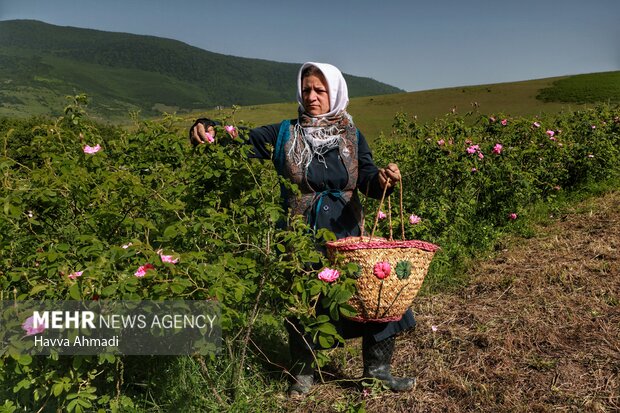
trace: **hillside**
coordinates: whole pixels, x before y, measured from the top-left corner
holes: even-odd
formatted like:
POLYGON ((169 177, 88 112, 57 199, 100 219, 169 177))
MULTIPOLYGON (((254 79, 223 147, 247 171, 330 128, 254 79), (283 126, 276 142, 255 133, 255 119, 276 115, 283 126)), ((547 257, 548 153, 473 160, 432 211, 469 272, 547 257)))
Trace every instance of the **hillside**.
MULTIPOLYGON (((164 111, 181 112, 218 106, 247 105, 290 101, 294 99, 295 79, 299 64, 285 63, 237 57, 209 52, 178 41, 155 37, 58 26, 30 20, 0 21, 0 79, 2 83, 0 115, 55 114, 65 106, 64 96, 84 92, 92 98, 91 112, 108 120, 126 116, 129 110, 139 110, 146 116, 157 115, 164 111)), ((346 75, 351 97, 394 93, 402 90, 368 78, 346 75)))

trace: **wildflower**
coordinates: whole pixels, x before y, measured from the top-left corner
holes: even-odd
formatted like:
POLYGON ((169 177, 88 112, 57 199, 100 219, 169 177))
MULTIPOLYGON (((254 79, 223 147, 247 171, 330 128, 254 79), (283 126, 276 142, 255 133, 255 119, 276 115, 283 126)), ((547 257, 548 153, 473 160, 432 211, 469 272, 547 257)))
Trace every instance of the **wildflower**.
POLYGON ((515 213, 510 213, 508 216, 509 220, 516 220, 518 217, 519 216, 515 213))
POLYGON ((592 130, 593 129, 596 129, 596 125, 591 125, 592 130))
POLYGON ((31 210, 29 210, 27 214, 27 215, 29 218, 33 218, 33 214, 31 210))
POLYGON ((226 125, 225 128, 226 132, 232 135, 233 135, 235 131, 235 127, 231 125, 226 125))
POLYGON ((552 135, 549 139, 552 141, 558 141, 556 140, 558 139, 553 136, 552 135))
POLYGON ((437 143, 439 146, 443 146, 445 144, 445 140, 443 139, 441 139, 437 141, 437 143))
POLYGON ((378 214, 378 219, 381 220, 385 219, 387 216, 383 211, 379 211, 378 214))
POLYGON ((213 143, 215 141, 214 137, 210 134, 211 133, 205 132, 205 139, 206 139, 208 143, 213 143))
POLYGON ((83 149, 83 152, 86 154, 93 154, 99 152, 101 149, 101 147, 98 143, 96 146, 92 147, 88 145, 85 145, 83 149))
POLYGON ((473 167, 472 169, 471 167, 471 172, 474 173, 478 171, 477 168, 473 167))
POLYGON ((507 125, 507 119, 503 119, 501 122, 502 125, 505 126, 507 125))
POLYGON ((378 278, 380 279, 384 279, 388 277, 390 275, 391 271, 391 267, 389 263, 384 261, 385 262, 380 262, 375 264, 373 270, 374 275, 378 278))
POLYGON ((323 281, 330 283, 333 282, 339 278, 339 273, 337 270, 325 267, 318 275, 318 278, 323 281))
POLYGON ((26 331, 26 336, 29 336, 41 333, 45 330, 45 326, 43 325, 34 326, 34 316, 29 316, 22 324, 22 329, 26 331))
POLYGON ((552 130, 547 130, 546 133, 549 137, 553 137, 555 134, 556 133, 552 130))
POLYGON ((83 271, 79 271, 69 274, 68 277, 69 279, 73 279, 73 280, 79 277, 83 274, 83 271))
POLYGON ((419 216, 412 214, 409 218, 409 223, 413 225, 417 224, 421 222, 421 218, 419 216))
POLYGON ((432 325, 431 328, 432 332, 436 332, 438 331, 438 327, 436 325, 432 325))
POLYGON ((484 157, 483 153, 481 152, 479 152, 478 155, 479 159, 483 159, 484 157))
POLYGON ((592 154, 588 154, 587 157, 590 158, 594 158, 594 155, 592 154))
POLYGON ((489 116, 489 122, 493 123, 494 122, 496 121, 496 118, 491 116, 490 118, 489 116))
POLYGON ((150 270, 151 270, 155 268, 152 264, 148 263, 144 265, 139 267, 137 271, 133 274, 137 277, 144 277, 149 269, 150 270))
POLYGON ((159 255, 162 261, 162 262, 176 264, 179 260, 178 258, 174 259, 175 258, 171 255, 164 255, 162 252, 162 250, 158 250, 157 252, 159 255))
POLYGON ((493 147, 492 153, 497 155, 501 154, 503 147, 504 146, 498 143, 493 147))
POLYGON ((466 151, 467 151, 468 154, 473 154, 479 151, 479 145, 471 145, 473 146, 469 146, 466 151))
POLYGON ((552 188, 557 191, 561 190, 561 186, 557 185, 552 188))
POLYGON ((368 398, 371 394, 370 390, 367 388, 365 388, 362 393, 362 398, 364 399, 368 398))
POLYGON ((133 242, 130 242, 121 246, 123 249, 127 249, 134 244, 131 243, 133 242))
POLYGON ((539 122, 535 121, 534 123, 533 121, 533 126, 537 128, 539 128, 541 126, 539 122))

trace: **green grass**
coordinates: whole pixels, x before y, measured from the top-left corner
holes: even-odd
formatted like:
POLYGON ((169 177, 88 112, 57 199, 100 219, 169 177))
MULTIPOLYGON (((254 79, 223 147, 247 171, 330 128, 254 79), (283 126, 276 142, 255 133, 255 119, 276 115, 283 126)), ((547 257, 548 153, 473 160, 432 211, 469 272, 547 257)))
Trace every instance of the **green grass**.
POLYGON ((620 103, 620 71, 602 73, 577 75, 557 80, 551 86, 541 90, 538 98, 544 101, 587 103, 601 102, 620 103))

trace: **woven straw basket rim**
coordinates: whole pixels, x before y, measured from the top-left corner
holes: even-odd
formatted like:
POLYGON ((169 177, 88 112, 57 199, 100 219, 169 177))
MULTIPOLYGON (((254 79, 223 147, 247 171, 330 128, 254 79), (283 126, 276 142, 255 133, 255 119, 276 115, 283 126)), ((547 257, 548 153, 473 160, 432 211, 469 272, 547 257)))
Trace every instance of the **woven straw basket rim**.
POLYGON ((436 252, 440 247, 429 242, 418 240, 388 240, 384 238, 354 237, 348 237, 339 240, 326 242, 327 248, 339 251, 350 251, 360 249, 373 249, 396 248, 415 248, 430 252, 436 252))

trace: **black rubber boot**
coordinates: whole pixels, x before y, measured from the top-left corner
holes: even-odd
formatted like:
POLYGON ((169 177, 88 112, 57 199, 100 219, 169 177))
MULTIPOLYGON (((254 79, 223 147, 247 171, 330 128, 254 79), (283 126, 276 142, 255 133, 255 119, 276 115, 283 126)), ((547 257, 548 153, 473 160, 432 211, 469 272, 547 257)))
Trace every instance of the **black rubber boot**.
POLYGON ((307 394, 310 390, 314 381, 314 369, 312 365, 314 358, 312 351, 305 342, 301 336, 293 329, 287 327, 289 334, 289 347, 291 359, 291 367, 290 372, 293 377, 293 382, 288 389, 287 393, 289 397, 298 397, 307 394))
POLYGON ((395 337, 392 336, 377 343, 372 336, 363 336, 363 348, 364 378, 370 378, 379 379, 390 389, 398 392, 411 390, 415 383, 415 378, 401 378, 393 377, 391 373, 391 362, 395 345, 395 337))

